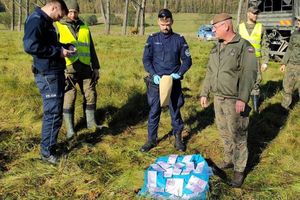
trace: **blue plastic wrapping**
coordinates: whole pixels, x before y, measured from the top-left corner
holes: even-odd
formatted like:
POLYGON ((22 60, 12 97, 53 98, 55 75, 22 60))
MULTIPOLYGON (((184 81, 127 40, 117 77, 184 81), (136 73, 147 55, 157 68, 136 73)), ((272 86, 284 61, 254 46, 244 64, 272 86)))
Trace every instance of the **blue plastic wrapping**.
POLYGON ((205 160, 201 155, 197 154, 191 155, 177 155, 163 156, 156 159, 155 163, 151 164, 145 173, 144 178, 144 184, 139 194, 139 195, 153 198, 154 199, 206 199, 206 193, 209 188, 209 178, 212 174, 212 171, 205 160))

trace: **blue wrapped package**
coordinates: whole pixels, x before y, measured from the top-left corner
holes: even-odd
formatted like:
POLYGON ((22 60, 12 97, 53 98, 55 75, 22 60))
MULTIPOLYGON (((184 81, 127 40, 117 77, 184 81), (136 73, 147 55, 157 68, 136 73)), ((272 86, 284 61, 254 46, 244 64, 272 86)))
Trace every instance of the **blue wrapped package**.
POLYGON ((212 171, 205 160, 202 156, 198 154, 192 155, 186 155, 182 156, 178 155, 163 156, 156 159, 155 163, 151 164, 149 168, 146 170, 144 178, 144 185, 138 195, 147 196, 156 199, 205 199, 209 186, 209 178, 212 174, 212 171))

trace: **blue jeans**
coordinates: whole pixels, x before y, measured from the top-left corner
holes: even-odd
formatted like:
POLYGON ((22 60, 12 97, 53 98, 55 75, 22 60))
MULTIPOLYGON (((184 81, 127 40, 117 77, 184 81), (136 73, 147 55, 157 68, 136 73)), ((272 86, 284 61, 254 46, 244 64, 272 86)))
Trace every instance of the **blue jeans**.
POLYGON ((35 74, 35 80, 37 87, 38 87, 43 100, 43 121, 41 133, 41 154, 47 157, 51 155, 55 154, 58 133, 62 125, 62 117, 64 94, 65 78, 63 73, 58 74, 44 75, 39 74, 35 74))
MULTIPOLYGON (((150 109, 148 121, 148 141, 151 142, 156 141, 157 138, 158 126, 160 118, 161 110, 160 103, 159 90, 159 86, 154 84, 155 83, 148 82, 147 85, 148 89, 147 90, 147 95, 148 103, 150 107, 150 109)), ((169 109, 172 123, 171 123, 173 130, 173 134, 179 133, 183 130, 184 126, 180 111, 180 109, 184 104, 184 98, 182 93, 181 82, 179 81, 173 81, 173 85, 171 94, 170 98, 169 109)))

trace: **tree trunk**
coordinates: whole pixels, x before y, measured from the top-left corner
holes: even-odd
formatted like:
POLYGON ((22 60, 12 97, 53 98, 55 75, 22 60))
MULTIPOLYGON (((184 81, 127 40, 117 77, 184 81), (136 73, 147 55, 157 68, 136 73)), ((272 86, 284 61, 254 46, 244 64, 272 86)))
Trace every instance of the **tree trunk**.
POLYGON ((22 0, 18 0, 18 12, 19 16, 18 21, 18 31, 21 31, 22 21, 22 0))
POLYGON ((101 14, 104 20, 104 24, 106 25, 107 21, 104 9, 103 2, 104 1, 100 0, 100 8, 101 14))
POLYGON ((241 11, 243 3, 244 0, 239 0, 238 10, 237 15, 237 28, 240 23, 241 19, 241 11))
POLYGON ((162 7, 166 9, 168 5, 166 4, 168 4, 167 0, 164 0, 164 7, 162 7))
POLYGON ((105 28, 105 32, 107 35, 110 34, 110 0, 106 0, 106 21, 105 28))
POLYGON ((26 8, 25 9, 26 13, 25 14, 27 18, 29 16, 30 8, 30 0, 26 0, 26 8))
POLYGON ((126 0, 125 3, 124 15, 123 19, 122 34, 122 35, 126 35, 127 24, 128 18, 128 8, 129 0, 126 0))
POLYGON ((179 0, 175 0, 175 12, 179 12, 180 10, 179 6, 180 2, 179 0))
POLYGON ((138 5, 136 9, 135 21, 134 25, 134 29, 137 30, 138 30, 139 21, 140 17, 141 9, 140 0, 137 1, 138 5))
POLYGON ((145 29, 145 12, 146 0, 142 0, 141 8, 141 12, 140 23, 139 35, 144 35, 145 29))
POLYGON ((15 5, 14 0, 12 0, 11 3, 12 8, 10 9, 12 9, 11 14, 11 30, 13 31, 14 30, 15 22, 15 5))

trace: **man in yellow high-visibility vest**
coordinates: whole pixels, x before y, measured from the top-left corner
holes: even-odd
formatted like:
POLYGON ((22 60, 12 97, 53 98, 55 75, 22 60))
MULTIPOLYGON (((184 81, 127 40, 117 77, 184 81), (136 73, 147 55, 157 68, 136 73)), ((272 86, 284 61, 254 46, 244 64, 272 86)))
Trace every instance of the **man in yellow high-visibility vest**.
POLYGON ((265 30, 262 24, 257 22, 257 17, 259 13, 259 10, 255 7, 249 7, 248 11, 247 12, 247 20, 245 24, 244 22, 239 25, 239 33, 242 37, 243 38, 247 40, 252 44, 255 49, 258 62, 258 72, 257 79, 255 83, 254 87, 251 93, 251 96, 253 104, 253 108, 255 112, 259 112, 258 106, 259 108, 260 88, 260 83, 262 79, 262 77, 261 72, 265 71, 267 68, 269 59, 268 50, 268 46, 266 34, 265 30))
POLYGON ((84 107, 87 124, 87 128, 97 128, 98 126, 95 120, 95 113, 97 97, 96 88, 96 84, 99 77, 99 71, 100 65, 96 53, 90 31, 87 25, 78 17, 79 13, 79 6, 76 0, 65 0, 69 10, 69 12, 66 19, 56 22, 56 26, 58 31, 60 44, 72 44, 76 50, 76 54, 74 54, 70 57, 66 58, 66 82, 65 95, 63 109, 63 116, 67 130, 67 137, 70 141, 75 136, 74 125, 74 111, 76 96, 76 84, 78 84, 84 97, 84 107))

